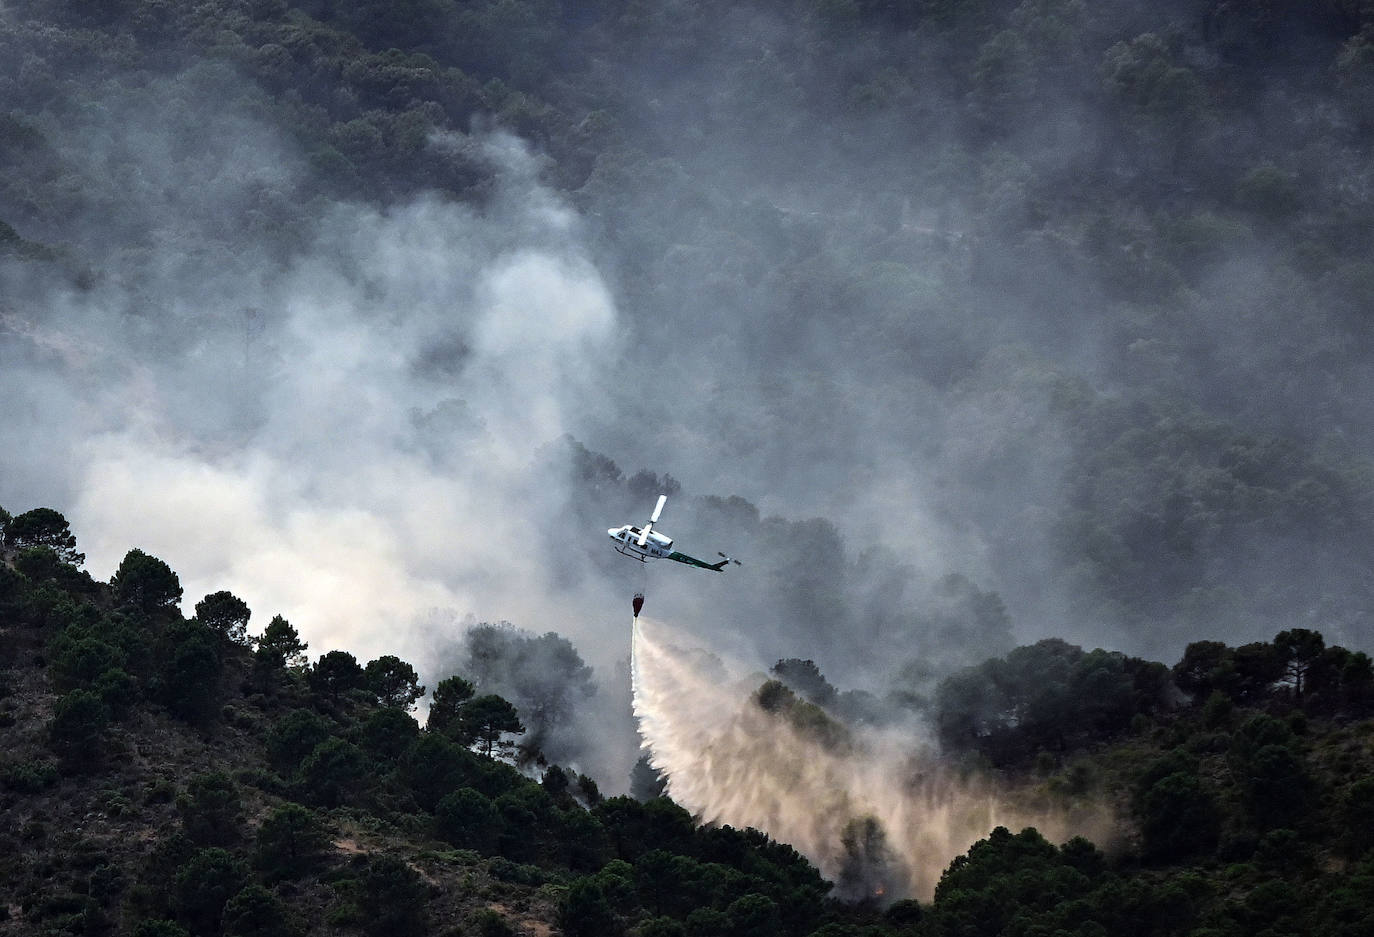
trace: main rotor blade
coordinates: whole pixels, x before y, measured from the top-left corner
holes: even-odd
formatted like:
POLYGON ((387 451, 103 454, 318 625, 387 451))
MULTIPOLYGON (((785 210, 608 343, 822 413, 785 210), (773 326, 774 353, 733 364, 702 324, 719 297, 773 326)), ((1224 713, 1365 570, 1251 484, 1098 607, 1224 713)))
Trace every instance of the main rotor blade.
POLYGON ((661 494, 658 498, 655 508, 650 519, 650 524, 656 523, 659 519, 662 510, 666 501, 666 494, 661 494))

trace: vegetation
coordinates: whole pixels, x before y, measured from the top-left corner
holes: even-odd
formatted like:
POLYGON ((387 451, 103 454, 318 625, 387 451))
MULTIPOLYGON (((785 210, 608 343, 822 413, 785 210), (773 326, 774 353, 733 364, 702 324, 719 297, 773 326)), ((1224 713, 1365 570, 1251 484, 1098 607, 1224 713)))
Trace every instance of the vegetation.
POLYGON ((46 933, 233 934, 359 932, 426 934, 473 928, 482 933, 517 933, 531 921, 560 922, 568 933, 621 932, 645 916, 639 892, 649 884, 636 865, 647 851, 700 882, 698 900, 656 910, 663 927, 705 907, 756 931, 775 922, 779 907, 803 908, 790 932, 805 933, 820 919, 826 884, 803 857, 753 831, 705 830, 669 800, 603 799, 591 780, 552 764, 532 779, 497 757, 513 752, 513 737, 524 731, 514 704, 495 694, 475 695, 471 681, 454 674, 436 687, 437 720, 423 731, 408 712, 422 691, 409 664, 387 654, 363 667, 344 651, 325 652, 314 664, 285 664, 300 643, 279 616, 258 636, 246 634, 247 606, 226 591, 204 597, 189 620, 177 609, 177 577, 163 561, 134 549, 108 584, 93 583, 68 560, 64 577, 33 580, 15 567, 26 546, 4 550, 10 605, 0 624, 6 717, 14 744, 0 763, 7 817, 0 829, 7 900, 25 929, 46 933), (274 648, 263 665, 264 641, 274 648))
MULTIPOLYGON (((135 550, 109 584, 93 583, 68 561, 64 576, 34 580, 16 568, 27 546, 4 551, 11 591, 0 629, 4 713, 12 742, 0 762, 5 812, 0 853, 11 919, 34 933, 229 934, 522 932, 538 922, 571 934, 688 934, 898 937, 1019 933, 1247 934, 1260 922, 1273 933, 1358 933, 1374 907, 1374 840, 1369 835, 1374 732, 1374 680, 1368 654, 1331 646, 1314 630, 1293 629, 1245 647, 1195 641, 1173 667, 1048 639, 951 675, 937 687, 932 714, 950 754, 1070 804, 1096 798, 1117 804, 1128 833, 1107 852, 1080 838, 1055 846, 1034 830, 994 830, 946 869, 931 901, 841 903, 802 855, 756 831, 703 827, 659 792, 603 799, 589 781, 546 761, 534 778, 508 764, 521 711, 456 674, 438 682, 432 723, 422 729, 408 713, 416 685, 409 664, 385 655, 364 669, 342 651, 326 652, 315 663, 261 668, 257 636, 235 634, 247 611, 226 592, 207 596, 188 620, 165 597, 176 575, 161 561, 135 550), (191 659, 198 692, 170 692, 191 659), (134 569, 158 586, 128 601, 134 569), (314 675, 320 666, 350 676, 347 689, 314 675)), ((780 660, 753 702, 843 756, 857 712, 810 660, 780 660)), ((845 835, 866 842, 884 832, 856 827, 845 835)), ((282 640, 283 620, 263 633, 282 640)))
MULTIPOLYGON (((888 700, 838 690, 811 660, 780 660, 756 702, 840 753, 854 729, 898 708, 925 716, 962 767, 1040 786, 1048 798, 1114 802, 1129 830, 1119 850, 997 829, 949 867, 932 901, 842 906, 805 859, 756 831, 698 828, 643 763, 631 797, 602 798, 591 780, 560 766, 593 683, 568 640, 485 625, 437 682, 424 728, 410 714, 426 692, 409 662, 308 647, 281 615, 253 635, 248 605, 225 590, 192 600, 167 562, 133 548, 108 583, 93 581, 65 517, 50 507, 0 514, 0 814, 0 926, 46 934, 515 933, 553 924, 567 934, 816 935, 1366 933, 1374 908, 1374 675, 1368 654, 1327 640, 1368 639, 1374 516, 1367 375, 1374 279, 1374 5, 1351 1, 786 0, 561 4, 545 0, 206 0, 9 0, 0 13, 0 264, 17 297, 42 282, 73 306, 104 286, 124 291, 130 346, 191 347, 212 326, 148 288, 169 262, 161 244, 189 258, 296 257, 346 200, 386 210, 409 198, 491 206, 495 171, 468 131, 493 126, 537 152, 540 176, 584 217, 591 252, 624 309, 626 340, 648 362, 746 349, 749 367, 718 369, 719 445, 748 458, 766 424, 795 463, 823 462, 884 396, 893 446, 937 464, 946 516, 984 531, 1036 529, 1045 537, 991 536, 985 561, 1047 588, 1039 619, 1110 624, 1185 653, 1175 665, 1051 639, 1016 649, 1004 600, 955 573, 916 595, 903 558, 877 548, 851 560, 833 523, 768 518, 744 498, 701 498, 703 522, 728 522, 760 564, 758 594, 739 616, 818 634, 815 659, 906 640, 910 665, 888 700), (136 152, 153 148, 195 192, 239 174, 241 153, 207 161, 180 145, 205 136, 253 140, 266 127, 274 175, 248 173, 229 211, 187 212, 136 152), (1009 428, 982 427, 966 445, 961 413, 1005 414, 1009 428), (751 162, 774 174, 743 199, 731 181, 751 162), (936 435, 917 413, 936 396, 955 431, 936 435), (155 111, 166 133, 118 137, 155 111), (734 322, 729 333, 696 333, 716 313, 734 322), (1270 635, 1235 647, 1198 635, 1270 635), (835 404, 829 426, 815 422, 818 396, 835 404), (844 362, 817 378, 818 348, 844 362)), ((599 527, 608 501, 679 490, 673 478, 636 473, 566 440, 581 527, 599 527)), ((263 314, 247 309, 232 327, 254 336, 263 314)), ((5 305, 0 328, 7 340, 24 328, 5 305)), ((34 356, 80 353, 35 339, 34 356)))

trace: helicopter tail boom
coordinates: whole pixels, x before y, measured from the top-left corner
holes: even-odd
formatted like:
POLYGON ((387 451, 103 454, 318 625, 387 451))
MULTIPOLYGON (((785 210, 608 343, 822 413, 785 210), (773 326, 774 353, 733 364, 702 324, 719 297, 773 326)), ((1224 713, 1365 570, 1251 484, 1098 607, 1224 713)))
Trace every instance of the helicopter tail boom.
POLYGON ((667 555, 668 559, 700 568, 721 572, 727 564, 731 562, 738 564, 738 561, 720 554, 724 558, 716 563, 709 563, 686 554, 675 551, 667 555))

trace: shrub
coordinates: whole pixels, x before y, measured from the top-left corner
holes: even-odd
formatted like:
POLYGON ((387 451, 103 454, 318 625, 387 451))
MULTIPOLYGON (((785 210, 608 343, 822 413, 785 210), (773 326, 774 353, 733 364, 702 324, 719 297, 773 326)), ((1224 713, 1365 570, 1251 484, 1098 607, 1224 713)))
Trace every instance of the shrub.
POLYGON ((402 860, 391 856, 380 856, 371 860, 360 882, 359 909, 369 926, 369 932, 398 936, 425 933, 427 917, 428 889, 418 873, 402 860))
POLYGON ((294 931, 289 921, 286 907, 280 899, 261 885, 251 883, 226 903, 223 912, 223 931, 226 937, 291 937, 294 931))
POLYGON ((310 873, 319 865, 328 844, 328 839, 313 813, 301 805, 289 803, 276 808, 263 822, 258 831, 254 863, 269 881, 295 878, 310 873))
POLYGON ((56 764, 45 760, 37 760, 8 765, 0 773, 0 779, 7 788, 17 793, 28 794, 37 793, 53 787, 58 783, 60 777, 56 764))
POLYGON ((226 903, 236 895, 249 883, 249 869, 242 860, 220 847, 208 847, 195 852, 174 876, 174 885, 180 913, 197 932, 217 932, 226 903))
POLYGON ((443 797, 435 808, 435 823, 437 835, 455 846, 470 848, 487 855, 495 849, 504 825, 499 811, 490 799, 470 787, 461 789, 443 797))
POLYGON ((55 747, 65 755, 75 761, 90 761, 98 758, 104 731, 108 725, 109 715, 107 707, 97 694, 88 690, 77 689, 60 698, 55 705, 53 719, 50 725, 50 737, 55 747))
POLYGON ((240 795, 234 782, 224 772, 213 772, 192 778, 183 794, 177 798, 177 806, 186 833, 192 841, 205 845, 224 845, 238 838, 240 819, 240 795))

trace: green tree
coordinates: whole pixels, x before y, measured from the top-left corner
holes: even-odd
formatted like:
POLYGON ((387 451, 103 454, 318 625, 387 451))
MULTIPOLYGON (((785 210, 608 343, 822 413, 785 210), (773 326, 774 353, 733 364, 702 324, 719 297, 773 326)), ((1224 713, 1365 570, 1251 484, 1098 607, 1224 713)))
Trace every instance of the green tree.
POLYGON ((1233 734, 1227 756, 1227 761, 1245 805, 1256 824, 1263 830, 1296 826, 1311 807, 1315 784, 1297 740, 1288 724, 1262 712, 1245 721, 1233 734))
POLYGON ((76 689, 59 698, 54 706, 52 721, 49 728, 49 735, 54 747, 69 760, 77 762, 94 761, 102 751, 102 742, 109 719, 109 713, 102 699, 94 692, 84 689, 76 689))
POLYGON ((942 742, 952 750, 978 750, 999 766, 1024 760, 1043 750, 1060 751, 1087 741, 1101 741, 1128 730, 1135 715, 1161 710, 1167 698, 1165 672, 1161 665, 1098 649, 1088 652, 1059 639, 1046 639, 951 674, 936 687, 935 720, 942 742))
POLYGON ((595 780, 586 774, 578 773, 576 780, 576 789, 581 798, 582 803, 590 808, 601 802, 603 797, 595 780))
POLYGON ((1104 55, 1102 69, 1108 93, 1136 119, 1149 136, 1166 146, 1170 153, 1169 168, 1176 167, 1182 157, 1184 143, 1206 111, 1206 89, 1192 69, 1182 62, 1167 40, 1154 33, 1145 33, 1129 41, 1116 43, 1104 55))
POLYGON ((483 693, 501 696, 515 705, 530 734, 527 745, 542 751, 552 760, 557 761, 575 753, 578 744, 576 715, 579 702, 594 695, 596 689, 591 668, 586 665, 571 642, 554 632, 536 635, 506 626, 483 624, 469 629, 466 638, 468 652, 465 671, 483 693))
POLYGON ((97 678, 93 688, 99 695, 115 719, 122 719, 127 716, 140 694, 136 681, 130 674, 121 668, 113 667, 102 672, 97 678))
POLYGON ((311 873, 320 867, 329 845, 329 838, 311 811, 299 804, 287 803, 274 809, 264 820, 257 833, 254 866, 261 871, 268 882, 295 879, 311 873))
POLYGON ((832 718, 820 707, 801 698, 779 680, 769 680, 764 683, 756 693, 754 699, 763 710, 786 721, 800 734, 811 739, 833 752, 847 752, 852 744, 852 737, 847 727, 841 722, 832 718))
POLYGON ((484 755, 491 757, 494 751, 501 747, 501 739, 506 734, 522 734, 525 729, 514 706, 502 697, 494 695, 476 697, 463 707, 460 717, 460 740, 467 745, 477 745, 484 755))
POLYGON ((174 889, 178 904, 178 915, 197 933, 218 933, 225 904, 249 883, 250 875, 246 863, 221 847, 208 847, 196 851, 174 876, 174 889))
POLYGON ((194 777, 188 782, 186 790, 178 797, 176 803, 186 835, 198 845, 228 845, 240 836, 241 800, 237 787, 229 776, 222 772, 212 772, 194 777))
POLYGON ((429 716, 426 724, 428 730, 451 736, 459 730, 461 709, 475 694, 475 687, 470 681, 458 676, 451 676, 439 682, 434 691, 429 716))
POLYGON ((1336 815, 1340 837, 1341 850, 1348 858, 1357 859, 1369 853, 1374 847, 1374 778, 1367 777, 1354 781, 1339 799, 1336 815))
POLYGON ((311 752, 331 735, 331 723, 311 710, 302 708, 292 710, 273 724, 267 735, 266 746, 269 759, 273 766, 285 773, 293 773, 311 752))
POLYGON ((363 669, 351 653, 339 650, 334 650, 322 655, 308 674, 307 681, 312 691, 336 703, 353 690, 366 686, 366 677, 363 669))
POLYGON ((393 655, 385 655, 366 664, 365 673, 366 687, 375 694, 380 705, 409 710, 426 689, 418 684, 418 677, 413 667, 393 655))
POLYGON ((595 875, 575 880, 560 904, 559 923, 567 937, 614 937, 624 932, 623 924, 613 910, 602 884, 595 875))
POLYGON ((1176 772, 1160 778, 1143 791, 1138 800, 1137 811, 1140 819, 1143 851, 1148 859, 1167 862, 1198 855, 1208 855, 1216 848, 1221 824, 1221 814, 1215 798, 1196 775, 1189 772, 1176 772))
POLYGON ((919 924, 923 916, 923 908, 916 899, 903 899, 893 903, 885 910, 883 916, 884 922, 900 931, 909 931, 919 924))
POLYGON ((161 662, 157 677, 160 698, 172 713, 191 723, 205 722, 212 717, 218 696, 221 667, 220 640, 208 627, 193 619, 189 621, 179 621, 167 629, 162 639, 161 662))
POLYGON ((136 548, 129 551, 121 562, 111 580, 111 585, 116 599, 120 604, 148 614, 173 610, 182 597, 182 588, 175 572, 161 560, 136 548))
POLYGON ((668 797, 662 797, 643 803, 626 796, 610 797, 594 808, 593 813, 601 822, 608 834, 616 853, 620 858, 632 861, 647 851, 658 849, 680 853, 690 852, 694 829, 691 815, 668 797))
POLYGON ((351 800, 361 788, 367 775, 367 758, 355 744, 339 738, 329 738, 317 746, 302 762, 298 774, 300 786, 313 802, 326 807, 337 806, 351 800))
POLYGON ((227 591, 222 590, 208 595, 195 605, 195 617, 224 641, 247 646, 248 642, 246 628, 251 612, 246 602, 227 591))
POLYGON ((565 804, 571 799, 568 793, 570 786, 570 779, 567 771, 557 765, 551 765, 545 771, 543 777, 540 781, 540 785, 555 803, 565 804))
POLYGON ((640 855, 634 862, 636 884, 641 905, 649 912, 655 915, 669 915, 682 913, 689 909, 678 902, 690 905, 693 897, 685 883, 695 877, 691 873, 683 874, 681 867, 675 864, 678 859, 686 860, 695 869, 701 865, 693 858, 677 856, 663 849, 654 849, 640 855))
POLYGON ((443 736, 426 732, 404 756, 398 768, 398 774, 423 808, 432 811, 443 796, 461 786, 472 783, 469 778, 470 760, 476 758, 471 753, 443 736))
POLYGON ((1367 716, 1374 708, 1374 662, 1369 655, 1363 652, 1355 652, 1348 655, 1343 663, 1340 676, 1340 688, 1341 704, 1345 712, 1354 717, 1367 716))
POLYGON ((55 684, 60 688, 71 688, 79 686, 88 686, 109 668, 123 668, 127 663, 127 658, 123 650, 84 627, 69 625, 52 640, 49 650, 49 664, 55 684))
POLYGON ((860 900, 869 898, 879 891, 891 876, 892 857, 883 827, 874 816, 854 817, 846 824, 841 836, 841 844, 844 854, 841 866, 836 877, 836 884, 841 897, 860 900))
POLYGON ((1223 687, 1239 702, 1251 703, 1270 697, 1272 686, 1284 676, 1285 662, 1275 646, 1268 642, 1253 642, 1235 648, 1230 658, 1230 667, 1223 669, 1223 687))
POLYGON ((280 670, 287 667, 296 668, 303 666, 306 660, 306 652, 308 645, 300 640, 300 636, 294 627, 280 615, 275 615, 266 627, 259 639, 255 655, 256 663, 261 667, 270 671, 280 670))
POLYGON ((366 752, 383 761, 392 762, 401 757, 419 736, 419 727, 414 718, 400 708, 383 707, 370 714, 360 729, 360 744, 366 752))
POLYGON ((954 859, 941 877, 929 915, 923 915, 922 927, 937 933, 997 934, 1056 931, 1052 915, 1058 908, 1070 906, 1081 912, 1084 900, 1092 891, 1094 879, 1079 867, 1084 864, 1078 850, 1071 856, 1065 856, 1031 827, 1015 835, 1000 826, 985 839, 973 845, 967 854, 954 859))
POLYGON ((649 755, 643 755, 636 762, 632 769, 630 784, 630 795, 637 800, 647 802, 663 795, 665 791, 667 782, 666 778, 650 764, 649 755))
POLYGON ((1240 780, 1247 804, 1258 825, 1263 829, 1290 826, 1302 819, 1312 806, 1312 795, 1315 785, 1301 753, 1294 747, 1286 745, 1266 745, 1259 749, 1245 764, 1245 773, 1240 780))
POLYGON ((0 616, 7 620, 22 621, 19 615, 24 599, 28 592, 28 578, 5 563, 0 563, 0 616))
POLYGON ((452 13, 450 7, 438 0, 359 0, 342 7, 326 8, 347 30, 374 48, 395 50, 427 46, 446 31, 452 13))
POLYGON ((492 854, 495 850, 503 830, 503 822, 500 813, 490 799, 472 788, 466 787, 447 795, 440 800, 434 811, 436 832, 443 839, 457 847, 473 849, 482 854, 492 854))
POLYGON ((558 832, 557 839, 563 862, 570 870, 578 872, 589 872, 601 867, 612 856, 609 839, 603 826, 590 812, 575 805, 561 811, 561 822, 553 824, 558 832))
POLYGON ((833 707, 838 697, 838 692, 822 674, 813 660, 791 658, 778 660, 769 671, 790 688, 810 702, 823 707, 833 707))
POLYGON ((19 550, 36 547, 46 547, 52 549, 61 562, 77 566, 83 564, 86 556, 76 550, 76 539, 63 515, 50 508, 36 508, 11 518, 4 524, 4 541, 6 545, 19 550))
POLYGON ((90 578, 71 566, 63 563, 57 553, 49 547, 42 546, 28 548, 17 551, 13 557, 14 569, 29 581, 35 583, 52 583, 65 591, 74 592, 81 585, 81 577, 90 578))
POLYGON ((728 925, 728 919, 724 912, 708 906, 694 908, 687 914, 684 922, 686 931, 690 937, 717 937, 727 933, 728 925))
POLYGON ((728 934, 732 937, 772 937, 780 931, 780 915, 777 903, 764 895, 754 893, 744 895, 732 902, 726 909, 728 925, 728 934))
POLYGON ((295 930, 291 925, 287 907, 281 899, 261 885, 254 883, 247 886, 230 899, 223 909, 223 933, 228 937, 293 937, 295 930))
POLYGON ((416 871, 403 861, 393 856, 371 857, 360 883, 361 889, 359 904, 370 933, 402 936, 425 934, 428 916, 429 889, 416 871))
POLYGON ((515 862, 532 863, 539 861, 545 850, 552 804, 538 787, 521 784, 497 796, 493 802, 502 820, 498 848, 501 855, 515 862))
POLYGON ((1318 632, 1308 629, 1291 629, 1280 632, 1275 638, 1273 645, 1282 664, 1284 677, 1293 692, 1294 697, 1301 701, 1307 688, 1307 677, 1312 668, 1317 665, 1325 649, 1324 637, 1318 632))

